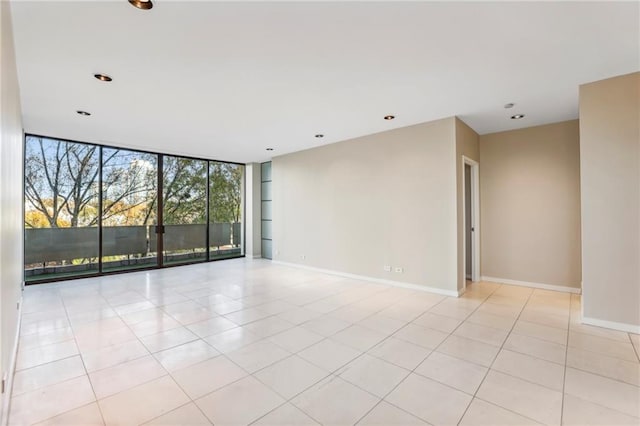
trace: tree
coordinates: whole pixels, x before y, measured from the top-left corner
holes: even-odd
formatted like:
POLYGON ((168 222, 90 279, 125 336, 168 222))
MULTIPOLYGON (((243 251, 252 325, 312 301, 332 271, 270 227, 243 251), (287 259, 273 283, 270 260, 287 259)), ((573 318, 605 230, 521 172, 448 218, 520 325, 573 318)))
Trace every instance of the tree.
MULTIPOLYGON (((33 137, 29 136, 27 140, 25 162, 25 198, 28 203, 45 217, 49 227, 58 227, 62 225, 61 219, 68 221, 71 226, 87 225, 96 220, 97 214, 93 217, 81 216, 80 213, 91 204, 97 209, 97 191, 96 180, 98 176, 98 154, 96 146, 33 137)), ((27 226, 34 225, 27 222, 27 226)))
POLYGON ((103 163, 103 224, 112 226, 123 225, 146 225, 154 222, 156 215, 155 207, 157 200, 157 155, 153 154, 110 148, 103 148, 103 157, 108 158, 103 163))
POLYGON ((242 187, 243 167, 238 165, 226 163, 212 162, 210 172, 210 221, 220 223, 235 223, 240 222, 241 218, 242 194, 242 187))
MULTIPOLYGON (((63 227, 96 226, 100 218, 98 214, 99 200, 99 146, 38 137, 28 136, 26 143, 25 168, 25 196, 27 203, 27 212, 38 212, 40 216, 39 220, 34 220, 37 216, 25 214, 25 226, 30 227, 63 227)), ((121 222, 122 217, 126 217, 128 211, 153 202, 152 197, 155 192, 156 180, 154 167, 137 167, 132 157, 140 154, 111 148, 104 148, 102 185, 103 195, 102 218, 105 223, 126 224, 121 222)), ((143 225, 149 221, 153 208, 149 207, 147 216, 143 219, 143 225)), ((157 155, 143 153, 152 161, 157 161, 157 155)))
POLYGON ((207 161, 179 157, 165 156, 163 160, 163 219, 166 224, 185 224, 206 223, 207 181, 207 161))
MULTIPOLYGON (((63 227, 96 226, 101 218, 105 226, 132 225, 147 225, 155 222, 158 199, 157 195, 158 155, 106 147, 102 148, 102 164, 100 164, 100 146, 32 136, 28 136, 26 143, 25 170, 25 195, 27 206, 25 221, 26 227, 63 227), (102 211, 99 215, 99 190, 102 185, 102 211)), ((173 156, 163 156, 163 219, 166 224, 206 223, 207 214, 207 167, 209 167, 209 221, 219 223, 238 223, 241 219, 243 167, 239 165, 173 156)))

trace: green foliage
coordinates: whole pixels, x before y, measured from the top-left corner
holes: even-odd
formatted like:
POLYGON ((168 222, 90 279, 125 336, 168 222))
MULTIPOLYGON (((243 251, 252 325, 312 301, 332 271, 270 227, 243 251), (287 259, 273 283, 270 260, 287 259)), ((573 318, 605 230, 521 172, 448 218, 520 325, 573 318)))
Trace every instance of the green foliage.
MULTIPOLYGON (((92 225, 97 219, 97 188, 95 184, 99 173, 98 160, 98 146, 82 144, 28 136, 27 139, 25 157, 25 197, 27 205, 44 217, 48 226, 54 228, 67 221, 71 227, 92 225), (86 209, 93 207, 93 215, 86 209)), ((28 227, 36 224, 27 222, 28 227)))
POLYGON ((185 224, 206 223, 206 203, 207 161, 197 160, 179 157, 164 156, 163 197, 164 205, 163 218, 165 224, 185 224))
POLYGON ((220 223, 235 223, 241 220, 242 193, 243 189, 242 187, 243 167, 237 165, 225 163, 212 162, 210 168, 210 221, 220 223))
MULTIPOLYGON (((111 148, 102 148, 102 182, 100 182, 100 146, 63 141, 39 137, 28 136, 26 143, 25 168, 25 227, 64 227, 95 226, 100 219, 99 210, 99 185, 102 184, 102 219, 104 225, 146 225, 156 223, 157 195, 157 173, 158 155, 111 148)), ((163 218, 165 224, 185 224, 206 223, 207 213, 207 167, 209 167, 209 217, 211 222, 232 223, 241 221, 244 166, 239 165, 171 156, 163 156, 163 218)))

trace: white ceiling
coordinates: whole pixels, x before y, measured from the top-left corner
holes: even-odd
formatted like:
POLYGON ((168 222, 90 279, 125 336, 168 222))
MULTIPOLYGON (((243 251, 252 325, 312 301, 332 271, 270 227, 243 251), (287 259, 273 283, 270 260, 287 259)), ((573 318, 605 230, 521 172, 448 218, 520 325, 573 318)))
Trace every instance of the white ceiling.
POLYGON ((12 11, 25 132, 78 140, 241 162, 263 161, 274 156, 381 131, 457 115, 481 134, 577 118, 579 84, 640 70, 639 2, 428 3, 424 2, 194 2, 157 0, 152 11, 137 10, 125 0, 109 1, 12 1, 12 11), (92 77, 97 71, 113 76, 113 83, 101 83, 92 77), (514 113, 527 114, 523 120, 509 120, 514 113), (80 117, 75 110, 88 110, 93 116, 80 117), (382 120, 387 113, 397 115, 394 121, 382 120), (508 102, 517 103, 512 110, 502 108, 508 102))

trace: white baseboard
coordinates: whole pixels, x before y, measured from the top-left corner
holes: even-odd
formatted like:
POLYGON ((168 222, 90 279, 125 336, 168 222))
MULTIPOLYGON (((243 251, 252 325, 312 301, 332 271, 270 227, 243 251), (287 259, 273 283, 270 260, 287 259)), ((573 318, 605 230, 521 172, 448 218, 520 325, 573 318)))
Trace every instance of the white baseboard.
POLYGON ((7 377, 5 387, 5 391, 2 395, 2 409, 0 421, 0 426, 7 426, 8 424, 10 405, 10 401, 12 392, 13 380, 16 365, 21 323, 22 316, 21 315, 23 299, 21 294, 19 301, 19 305, 16 333, 8 370, 7 373, 7 377))
POLYGON ((555 285, 542 283, 529 282, 525 281, 515 280, 485 276, 481 276, 481 280, 512 285, 528 287, 543 289, 548 290, 561 292, 565 292, 577 294, 581 294, 581 289, 572 287, 555 285))
POLYGON ((245 254, 245 257, 251 259, 258 259, 262 258, 262 255, 261 254, 255 255, 245 254))
POLYGON ((635 334, 640 334, 640 325, 636 325, 611 321, 603 320, 592 318, 582 316, 581 322, 585 324, 590 325, 606 328, 612 329, 635 334))
POLYGON ((315 267, 293 263, 273 260, 272 263, 291 267, 340 276, 347 278, 369 281, 375 283, 416 290, 428 292, 453 297, 459 297, 465 290, 448 290, 427 286, 384 279, 354 274, 333 270, 315 267))

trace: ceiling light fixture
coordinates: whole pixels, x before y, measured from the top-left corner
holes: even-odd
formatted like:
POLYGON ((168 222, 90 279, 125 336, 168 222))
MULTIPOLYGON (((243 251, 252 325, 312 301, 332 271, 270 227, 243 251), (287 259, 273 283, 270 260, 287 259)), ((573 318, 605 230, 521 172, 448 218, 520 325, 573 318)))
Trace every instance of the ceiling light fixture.
POLYGON ((384 116, 384 120, 391 120, 395 119, 395 116, 391 115, 386 115, 388 116, 384 116))
POLYGON ((504 108, 507 109, 513 108, 515 105, 515 103, 508 103, 504 105, 504 108))
POLYGON ((148 10, 152 8, 153 4, 151 0, 128 0, 131 5, 139 9, 144 10, 148 10))
POLYGON ((105 82, 111 82, 113 78, 105 74, 97 73, 98 74, 94 74, 94 77, 99 80, 105 82))
POLYGON ((89 116, 92 114, 86 111, 81 110, 77 110, 76 113, 82 116, 89 116))
POLYGON ((322 134, 317 134, 316 133, 315 138, 322 138, 325 136, 322 134))
POLYGON ((523 114, 517 114, 510 117, 510 118, 514 120, 516 120, 524 118, 526 116, 523 114))
POLYGON ((267 151, 272 151, 275 149, 271 148, 266 148, 267 151))

